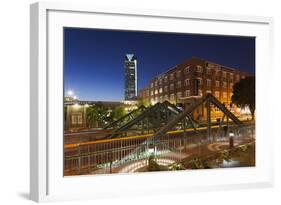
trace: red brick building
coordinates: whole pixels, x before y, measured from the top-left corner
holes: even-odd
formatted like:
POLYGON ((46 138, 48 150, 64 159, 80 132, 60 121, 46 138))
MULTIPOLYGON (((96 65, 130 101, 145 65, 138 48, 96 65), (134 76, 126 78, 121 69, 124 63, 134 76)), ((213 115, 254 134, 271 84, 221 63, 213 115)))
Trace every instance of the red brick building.
MULTIPOLYGON (((152 79, 147 87, 139 91, 139 97, 148 101, 153 104, 167 100, 174 104, 181 103, 186 108, 196 100, 207 93, 211 93, 231 110, 235 112, 237 111, 234 105, 231 104, 231 100, 233 85, 241 79, 246 77, 249 73, 242 72, 238 70, 214 63, 199 58, 193 57, 184 62, 175 66, 167 71, 159 75, 152 79)), ((198 109, 195 118, 203 117, 206 116, 204 107, 202 105, 202 109, 198 109)), ((212 111, 213 117, 221 116, 214 107, 212 111)))

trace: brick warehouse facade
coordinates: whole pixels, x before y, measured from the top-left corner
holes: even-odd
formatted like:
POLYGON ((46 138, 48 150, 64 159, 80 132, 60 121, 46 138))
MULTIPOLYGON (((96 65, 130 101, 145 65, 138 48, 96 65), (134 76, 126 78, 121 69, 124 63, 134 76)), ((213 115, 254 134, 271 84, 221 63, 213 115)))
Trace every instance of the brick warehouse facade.
MULTIPOLYGON (((153 104, 167 100, 174 104, 182 104, 185 109, 192 104, 195 100, 208 93, 212 94, 229 109, 237 114, 240 114, 238 109, 233 105, 231 104, 231 100, 233 85, 250 74, 238 70, 204 60, 196 57, 192 57, 184 62, 175 66, 171 69, 159 75, 152 79, 147 87, 139 91, 139 97, 153 104)), ((194 119, 206 118, 206 110, 203 105, 202 108, 197 110, 194 115, 194 119)), ((221 113, 216 108, 212 108, 212 117, 221 117, 221 113)))

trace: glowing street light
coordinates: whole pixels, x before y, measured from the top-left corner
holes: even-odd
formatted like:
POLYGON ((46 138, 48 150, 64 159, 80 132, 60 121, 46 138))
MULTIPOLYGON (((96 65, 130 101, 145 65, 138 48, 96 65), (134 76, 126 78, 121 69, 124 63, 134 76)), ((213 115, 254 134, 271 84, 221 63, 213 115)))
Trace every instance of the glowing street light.
POLYGON ((232 149, 234 145, 234 133, 231 131, 230 130, 229 137, 230 137, 229 140, 229 148, 231 148, 232 149))
POLYGON ((72 96, 74 94, 72 90, 68 90, 70 91, 67 91, 67 95, 70 96, 72 96))

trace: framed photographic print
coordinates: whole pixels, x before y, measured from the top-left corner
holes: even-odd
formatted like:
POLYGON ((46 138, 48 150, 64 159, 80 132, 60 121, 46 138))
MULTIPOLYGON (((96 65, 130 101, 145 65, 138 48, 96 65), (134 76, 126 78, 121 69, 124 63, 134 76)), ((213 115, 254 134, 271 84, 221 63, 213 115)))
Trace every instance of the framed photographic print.
POLYGON ((64 200, 121 196, 155 193, 168 193, 222 189, 261 187, 272 186, 273 181, 272 144, 272 136, 270 132, 270 122, 265 120, 270 114, 271 102, 266 90, 271 87, 268 69, 271 67, 272 18, 171 11, 137 10, 114 8, 97 8, 93 5, 84 5, 49 3, 36 3, 31 6, 31 183, 31 199, 37 201, 64 200))

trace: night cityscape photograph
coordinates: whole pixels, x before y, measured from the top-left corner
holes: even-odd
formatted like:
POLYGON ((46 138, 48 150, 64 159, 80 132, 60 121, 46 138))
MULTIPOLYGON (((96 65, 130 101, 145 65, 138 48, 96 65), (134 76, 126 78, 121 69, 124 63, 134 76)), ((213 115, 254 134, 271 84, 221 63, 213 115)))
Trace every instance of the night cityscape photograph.
POLYGON ((197 169, 216 169, 240 167, 255 167, 255 37, 159 32, 74 28, 64 27, 64 130, 64 176, 94 175, 101 174, 136 173, 183 170, 187 172, 197 169))

